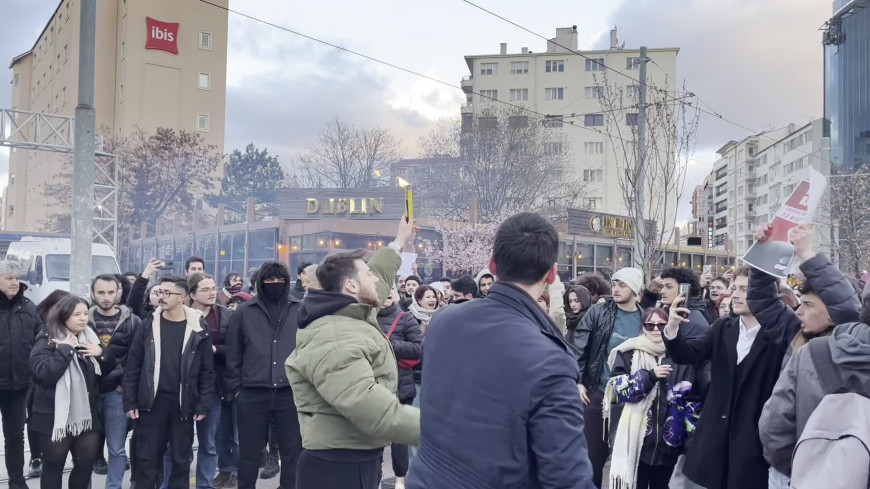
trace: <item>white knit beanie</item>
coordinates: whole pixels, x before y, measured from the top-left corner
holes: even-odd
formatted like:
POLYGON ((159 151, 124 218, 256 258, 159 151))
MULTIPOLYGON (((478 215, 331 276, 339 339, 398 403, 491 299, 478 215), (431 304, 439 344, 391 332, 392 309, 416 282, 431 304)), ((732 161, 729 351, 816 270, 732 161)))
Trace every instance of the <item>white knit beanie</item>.
POLYGON ((619 281, 625 284, 639 297, 644 285, 644 272, 638 268, 627 267, 619 270, 613 274, 611 281, 619 281))

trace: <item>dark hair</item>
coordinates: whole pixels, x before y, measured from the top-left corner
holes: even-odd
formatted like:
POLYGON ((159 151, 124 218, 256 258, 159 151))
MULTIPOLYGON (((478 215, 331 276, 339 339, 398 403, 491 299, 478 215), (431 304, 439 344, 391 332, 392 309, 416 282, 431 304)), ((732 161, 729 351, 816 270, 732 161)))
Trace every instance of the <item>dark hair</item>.
POLYGON ((664 309, 655 307, 645 309, 642 316, 641 325, 641 333, 643 333, 643 324, 647 323, 651 319, 654 314, 666 322, 669 320, 669 315, 664 309))
POLYGON ((318 266, 316 273, 317 279, 324 291, 333 292, 341 292, 343 289, 344 281, 349 278, 357 278, 357 260, 364 260, 365 254, 364 250, 355 250, 355 251, 335 253, 326 257, 322 263, 318 266))
POLYGON ((494 282, 495 278, 494 275, 490 273, 484 273, 479 277, 478 281, 478 285, 484 278, 488 278, 493 280, 494 282))
POLYGON ((801 283, 797 290, 803 295, 810 294, 817 294, 810 284, 808 280, 805 280, 805 281, 801 283))
POLYGON ((418 305, 422 299, 427 291, 432 291, 435 295, 437 300, 437 291, 429 286, 421 284, 415 291, 414 296, 415 301, 418 305))
POLYGON ((557 260, 559 237, 555 228, 549 220, 537 214, 524 212, 511 216, 500 225, 495 236, 493 248, 493 257, 498 275, 501 281, 530 285, 542 280, 557 260))
POLYGON ((121 286, 121 281, 113 274, 102 274, 97 276, 92 280, 90 289, 93 294, 95 286, 97 281, 101 281, 114 282, 116 286, 116 288, 121 286))
POLYGON ((608 296, 612 294, 612 284, 604 276, 596 272, 591 273, 586 273, 578 277, 575 284, 585 287, 589 291, 592 297, 608 296))
POLYGON ((47 317, 46 328, 50 338, 55 339, 61 339, 65 337, 67 331, 66 322, 72 315, 79 304, 84 304, 86 309, 90 307, 89 303, 84 299, 74 295, 68 294, 60 299, 50 310, 47 317))
POLYGON ((542 293, 541 297, 545 302, 549 310, 550 304, 550 296, 549 292, 546 288, 542 293))
POLYGON ((660 277, 662 279, 673 279, 678 283, 688 283, 690 286, 690 296, 697 297, 700 295, 700 283, 698 277, 690 269, 681 267, 672 267, 662 270, 660 277))
POLYGON ((137 278, 138 278, 139 274, 135 272, 131 272, 129 271, 122 274, 125 278, 133 277, 134 279, 137 278))
POLYGON ((751 267, 747 266, 745 266, 736 270, 733 274, 733 278, 735 279, 738 277, 746 277, 747 279, 751 277, 751 267))
POLYGON ((191 264, 194 263, 200 263, 204 266, 202 267, 205 268, 205 262, 203 258, 196 256, 190 256, 185 262, 184 266, 184 270, 186 273, 189 269, 191 264))
POLYGON ((208 274, 202 273, 197 273, 190 275, 187 279, 189 294, 193 294, 197 292, 200 283, 205 280, 209 279, 214 280, 214 277, 208 274))
POLYGON ((228 288, 231 284, 230 283, 233 278, 236 277, 242 278, 241 274, 240 274, 236 272, 229 272, 225 277, 223 281, 223 285, 228 288))
POLYGON ((167 275, 160 278, 159 284, 169 283, 173 284, 183 291, 185 295, 189 295, 189 287, 187 279, 183 277, 171 275, 167 275))
POLYGON ((417 282, 418 285, 423 285, 423 281, 422 280, 419 276, 415 275, 410 275, 406 277, 405 278, 405 284, 409 281, 413 281, 417 282))
POLYGON ((478 293, 478 287, 473 278, 469 275, 465 275, 451 282, 451 287, 453 291, 458 291, 464 295, 471 294, 474 298, 478 293))
POLYGON ((301 273, 305 270, 304 269, 313 264, 313 263, 306 261, 300 264, 297 268, 297 276, 302 274, 301 273))
POLYGON ((452 280, 448 277, 443 277, 438 281, 441 282, 446 282, 451 284, 452 286, 452 280))
POLYGON ((154 311, 154 306, 150 303, 150 298, 152 290, 160 284, 155 282, 149 285, 146 290, 144 298, 144 311, 149 312, 154 311))
POLYGON ((730 280, 729 280, 725 277, 721 275, 714 278, 710 281, 710 283, 718 281, 719 281, 726 285, 726 289, 730 287, 730 280))
POLYGON ((48 314, 51 308, 55 306, 63 297, 70 295, 68 291, 58 289, 53 291, 36 306, 36 311, 43 323, 46 323, 48 314))
POLYGON ((119 274, 115 274, 115 276, 118 280, 121 288, 121 296, 118 300, 118 304, 126 304, 127 300, 132 289, 132 286, 128 280, 127 280, 125 275, 119 274))

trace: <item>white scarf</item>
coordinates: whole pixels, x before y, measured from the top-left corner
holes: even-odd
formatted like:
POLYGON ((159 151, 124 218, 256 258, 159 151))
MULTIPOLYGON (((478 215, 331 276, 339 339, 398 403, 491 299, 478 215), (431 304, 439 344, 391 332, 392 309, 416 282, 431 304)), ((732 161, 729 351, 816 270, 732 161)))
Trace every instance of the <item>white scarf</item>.
MULTIPOLYGON (((616 431, 611 458, 609 488, 614 489, 634 489, 637 483, 636 476, 639 459, 648 426, 648 412, 655 401, 659 388, 657 382, 652 391, 642 401, 635 403, 625 403, 616 431)), ((642 335, 628 340, 612 350, 608 358, 608 364, 612 370, 617 354, 633 350, 630 374, 634 375, 638 370, 650 370, 658 366, 658 358, 665 355, 665 347, 663 343, 655 343, 642 335)), ((611 403, 616 400, 613 383, 609 382, 606 388, 603 403, 603 412, 605 428, 610 420, 611 403)))
POLYGON ((437 311, 437 309, 432 311, 425 309, 419 305, 416 301, 412 301, 409 307, 409 311, 416 319, 422 323, 428 323, 431 319, 433 313, 437 311))
MULTIPOLYGON (((57 442, 67 436, 76 436, 91 429, 93 425, 89 396, 87 388, 86 378, 78 361, 77 354, 72 354, 70 365, 58 381, 55 388, 54 416, 52 432, 52 441, 57 442)), ((76 336, 79 344, 101 344, 97 336, 90 327, 86 328, 76 336)), ((97 376, 101 375, 100 366, 95 358, 91 357, 88 359, 93 363, 97 376)))

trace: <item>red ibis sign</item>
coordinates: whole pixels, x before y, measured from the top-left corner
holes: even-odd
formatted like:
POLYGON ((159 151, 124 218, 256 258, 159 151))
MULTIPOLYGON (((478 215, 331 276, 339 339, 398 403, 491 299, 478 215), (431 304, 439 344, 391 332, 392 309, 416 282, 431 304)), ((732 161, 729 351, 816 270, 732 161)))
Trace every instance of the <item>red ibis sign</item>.
POLYGON ((178 55, 178 35, 179 23, 172 23, 159 21, 146 16, 147 33, 146 40, 146 49, 163 50, 178 55))

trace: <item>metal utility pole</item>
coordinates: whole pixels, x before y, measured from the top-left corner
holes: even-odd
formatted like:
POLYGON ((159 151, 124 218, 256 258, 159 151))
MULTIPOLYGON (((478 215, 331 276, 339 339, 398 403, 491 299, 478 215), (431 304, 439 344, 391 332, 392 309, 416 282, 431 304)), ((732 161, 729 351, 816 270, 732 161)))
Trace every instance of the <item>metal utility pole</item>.
POLYGON ((636 156, 637 160, 635 186, 635 204, 634 243, 635 249, 634 258, 635 266, 647 272, 646 259, 647 252, 645 239, 644 196, 646 153, 645 143, 646 135, 646 120, 645 113, 647 94, 647 46, 640 46, 640 53, 638 97, 636 156))
POLYGON ((75 295, 87 297, 92 270, 93 213, 95 169, 95 120, 94 97, 95 74, 96 0, 81 0, 80 36, 78 78, 78 101, 75 111, 73 188, 72 219, 72 232, 70 266, 70 292, 75 295))

